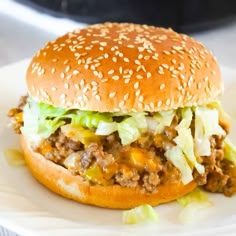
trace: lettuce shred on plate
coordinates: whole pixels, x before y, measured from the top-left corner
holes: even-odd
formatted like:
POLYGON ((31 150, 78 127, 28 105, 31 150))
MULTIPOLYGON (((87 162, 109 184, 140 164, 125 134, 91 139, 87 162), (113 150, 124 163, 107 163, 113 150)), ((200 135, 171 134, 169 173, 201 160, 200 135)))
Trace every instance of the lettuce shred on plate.
POLYGON ((196 218, 200 217, 202 213, 206 213, 206 210, 213 206, 213 204, 209 199, 207 194, 200 189, 198 188, 197 188, 192 191, 184 196, 181 197, 177 199, 177 201, 182 207, 183 205, 183 209, 181 209, 179 214, 178 217, 181 223, 187 224, 196 222, 196 218))
POLYGON ((158 214, 153 207, 147 204, 143 204, 145 205, 142 205, 132 209, 123 211, 122 214, 122 220, 123 224, 136 224, 143 223, 158 222, 159 218, 158 214))

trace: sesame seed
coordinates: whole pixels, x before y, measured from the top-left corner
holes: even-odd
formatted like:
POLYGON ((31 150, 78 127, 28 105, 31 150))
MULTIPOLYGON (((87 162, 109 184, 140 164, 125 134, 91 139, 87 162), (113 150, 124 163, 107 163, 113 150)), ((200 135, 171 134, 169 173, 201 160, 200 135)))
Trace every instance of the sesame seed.
POLYGON ((184 88, 181 86, 182 85, 178 86, 178 90, 180 90, 180 91, 184 88))
POLYGON ((188 82, 188 87, 191 87, 192 81, 190 79, 188 82))
POLYGON ((51 89, 52 91, 56 91, 58 89, 56 87, 52 87, 51 89))
POLYGON ((146 49, 143 47, 138 47, 138 51, 141 52, 142 52, 146 49))
POLYGON ((100 45, 104 47, 107 46, 107 42, 100 42, 100 45))
POLYGON ((109 94, 109 98, 114 98, 116 94, 116 92, 110 92, 109 94))
POLYGON ((143 55, 141 54, 139 54, 138 57, 139 60, 143 58, 143 55))
POLYGON ((180 77, 183 81, 185 78, 184 74, 180 74, 180 77))
POLYGON ((99 76, 99 72, 97 71, 93 71, 93 74, 98 77, 99 76))
POLYGON ((124 105, 124 101, 122 101, 119 103, 119 107, 121 107, 121 109, 124 105))
POLYGON ((61 94, 60 97, 60 99, 65 99, 66 95, 65 94, 61 94))
POLYGON ((166 105, 169 106, 171 102, 169 98, 166 100, 166 105))
POLYGON ((103 77, 103 76, 102 72, 99 72, 98 77, 100 79, 104 78, 103 77))
POLYGON ((177 51, 183 50, 183 47, 179 46, 172 46, 173 49, 177 51))
POLYGON ((136 78, 139 79, 143 79, 143 76, 141 75, 136 75, 136 78))
POLYGON ((116 63, 117 62, 117 58, 115 56, 114 58, 113 56, 112 61, 116 63))
POLYGON ((71 79, 72 75, 73 74, 68 74, 70 75, 67 75, 66 79, 69 80, 71 79))
POLYGON ((138 103, 138 106, 141 110, 143 108, 143 104, 142 103, 138 103))
POLYGON ((75 75, 79 74, 79 71, 77 70, 73 70, 73 73, 71 74, 75 75))
POLYGON ((86 82, 82 79, 81 81, 80 79, 80 83, 81 87, 83 87, 85 83, 86 82))
POLYGON ((140 61, 136 59, 134 62, 136 63, 134 64, 141 65, 140 61))
POLYGON ((113 78, 111 79, 115 80, 119 80, 119 76, 117 75, 111 77, 113 78))
POLYGON ((151 77, 151 73, 149 71, 147 74, 147 78, 150 78, 151 77))
POLYGON ((151 101, 150 106, 153 110, 154 108, 154 103, 152 102, 151 101))
MULTIPOLYGON (((152 56, 153 61, 154 60, 158 60, 158 57, 156 56, 152 56)), ((147 60, 147 59, 146 58, 146 60, 147 60)))
POLYGON ((54 74, 56 70, 54 67, 51 69, 51 73, 54 74))
MULTIPOLYGON (((96 70, 96 67, 93 65, 90 66, 91 70, 96 70)), ((88 70, 89 66, 89 65, 86 65, 88 70)), ((85 67, 85 69, 86 69, 86 68, 85 67)))
POLYGON ((65 69, 65 73, 66 73, 70 70, 70 66, 68 65, 65 69))
POLYGON ((124 100, 126 101, 128 99, 129 95, 128 93, 124 95, 124 100))
POLYGON ((69 84, 67 83, 64 84, 65 89, 69 89, 69 84))
POLYGON ((124 57, 123 60, 128 63, 129 61, 130 60, 126 57, 124 57))
POLYGON ((88 97, 87 96, 83 94, 83 99, 86 103, 88 101, 88 97))
POLYGON ((60 76, 62 79, 65 77, 65 74, 62 72, 61 71, 60 76))
POLYGON ((119 57, 123 57, 123 53, 120 52, 118 55, 119 57))
POLYGON ((74 84, 74 87, 78 90, 79 89, 79 85, 78 84, 74 84))
POLYGON ((172 74, 176 75, 180 72, 178 70, 174 70, 173 69, 172 74))
POLYGON ((201 89, 202 85, 199 81, 197 87, 199 89, 201 89))
POLYGON ((139 82, 137 82, 134 84, 134 88, 137 89, 138 89, 139 85, 139 82))
POLYGON ((140 101, 138 102, 143 102, 144 99, 143 96, 139 96, 138 100, 140 101))
POLYGON ((67 58, 66 60, 62 63, 66 65, 69 61, 67 58))
POLYGON ((135 96, 139 96, 141 92, 140 89, 135 92, 135 96))
POLYGON ((166 69, 168 69, 170 67, 166 64, 161 64, 162 67, 166 69))
POLYGON ((97 96, 96 94, 95 99, 99 101, 101 100, 101 97, 98 95, 97 96))
POLYGON ((167 55, 170 55, 170 52, 165 50, 162 52, 167 55))
POLYGON ((165 88, 165 84, 163 82, 160 86, 160 90, 163 90, 165 88))
POLYGON ((97 86, 98 85, 96 81, 93 81, 91 82, 92 86, 97 86))
POLYGON ((174 64, 176 64, 176 60, 174 59, 173 59, 170 61, 174 64))
POLYGON ((195 74, 195 70, 191 68, 190 69, 191 73, 194 74, 195 74))
POLYGON ((111 71, 108 71, 109 76, 110 75, 114 73, 114 70, 109 70, 111 71))
POLYGON ((108 81, 108 79, 107 78, 103 78, 101 81, 101 83, 104 83, 108 81))
POLYGON ((160 99, 157 104, 158 107, 161 107, 162 103, 162 101, 160 99))
POLYGON ((125 84, 128 84, 130 82, 130 78, 126 78, 124 81, 125 84))

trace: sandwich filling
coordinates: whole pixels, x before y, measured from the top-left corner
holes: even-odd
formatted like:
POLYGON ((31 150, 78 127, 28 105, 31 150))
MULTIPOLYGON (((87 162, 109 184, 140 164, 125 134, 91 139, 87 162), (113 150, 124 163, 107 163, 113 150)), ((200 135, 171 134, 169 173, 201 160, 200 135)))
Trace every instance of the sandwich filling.
POLYGON ((9 115, 12 119, 15 131, 24 135, 30 143, 34 151, 40 153, 47 159, 67 169, 74 175, 80 175, 91 185, 113 185, 117 184, 123 187, 143 189, 142 191, 151 193, 157 191, 157 187, 164 184, 181 182, 187 184, 192 181, 212 192, 223 192, 227 197, 236 192, 236 150, 227 138, 229 130, 228 118, 217 101, 200 106, 187 107, 157 112, 125 112, 103 113, 91 111, 83 111, 75 109, 69 109, 57 108, 45 103, 38 102, 27 96, 23 96, 20 101, 19 106, 10 110, 9 115))

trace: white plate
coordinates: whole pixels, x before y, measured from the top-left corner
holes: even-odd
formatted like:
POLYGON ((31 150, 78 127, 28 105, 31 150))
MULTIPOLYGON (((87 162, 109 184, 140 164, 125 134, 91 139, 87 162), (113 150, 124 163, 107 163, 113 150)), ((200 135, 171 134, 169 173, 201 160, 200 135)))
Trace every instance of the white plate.
MULTIPOLYGON (((8 120, 6 116, 8 109, 16 105, 19 97, 26 93, 24 82, 25 71, 27 67, 28 59, 19 63, 5 67, 0 70, 0 79, 1 83, 0 92, 0 128, 0 224, 9 228, 23 235, 38 235, 42 236, 47 235, 123 235, 175 235, 179 236, 188 235, 229 235, 236 231, 236 196, 228 199, 220 194, 209 194, 210 201, 214 203, 213 207, 195 212, 191 224, 184 224, 180 222, 179 215, 182 209, 176 202, 156 207, 155 210, 159 212, 160 219, 159 223, 144 225, 122 225, 122 211, 103 209, 79 204, 60 197, 52 193, 39 184, 36 180, 32 178, 26 167, 13 167, 8 165, 2 151, 7 148, 19 147, 19 143, 18 136, 7 126, 8 120)), ((225 94, 222 100, 226 110, 236 119, 236 71, 226 68, 222 68, 223 75, 225 79, 225 94)), ((233 123, 231 136, 236 142, 236 125, 233 123)))

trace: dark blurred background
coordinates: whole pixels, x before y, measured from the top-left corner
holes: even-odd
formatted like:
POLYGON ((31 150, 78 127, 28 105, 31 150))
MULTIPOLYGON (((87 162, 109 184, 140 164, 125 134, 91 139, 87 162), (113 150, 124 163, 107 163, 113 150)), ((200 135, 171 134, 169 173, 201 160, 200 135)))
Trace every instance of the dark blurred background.
POLYGON ((45 12, 58 17, 66 17, 77 21, 91 24, 94 23, 107 21, 128 22, 142 23, 166 27, 171 27, 179 32, 190 33, 206 30, 220 26, 233 21, 236 17, 236 0, 17 0, 17 1, 32 7, 37 10, 45 12))

